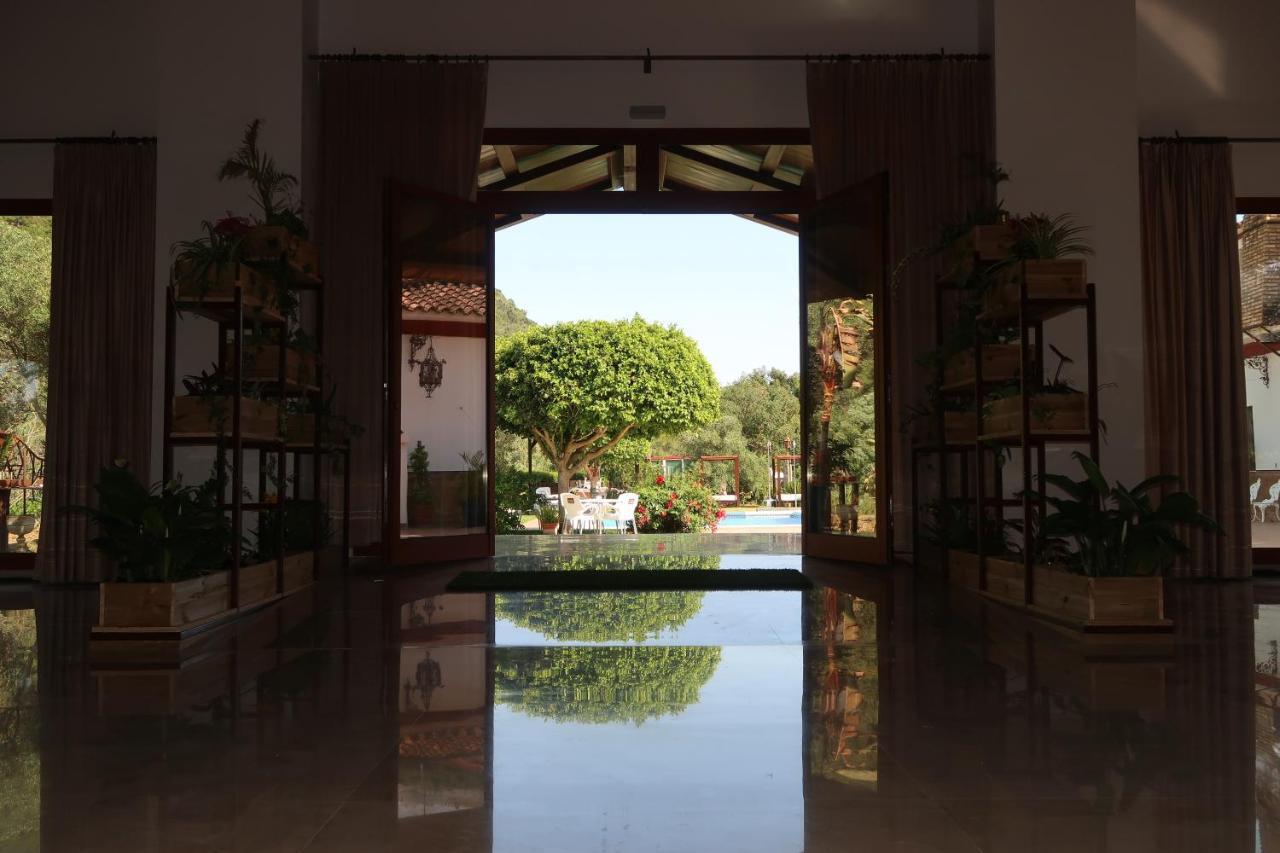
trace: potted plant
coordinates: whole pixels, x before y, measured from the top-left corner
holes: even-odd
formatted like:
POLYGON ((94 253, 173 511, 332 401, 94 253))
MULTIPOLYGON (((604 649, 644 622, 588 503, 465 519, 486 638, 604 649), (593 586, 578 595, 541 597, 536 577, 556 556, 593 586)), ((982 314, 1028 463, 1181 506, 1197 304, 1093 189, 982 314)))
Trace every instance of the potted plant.
POLYGON ((228 216, 213 224, 206 220, 200 223, 205 236, 173 244, 173 277, 178 301, 230 304, 237 289, 241 290, 244 304, 259 311, 265 307, 276 307, 279 301, 273 281, 242 263, 244 234, 249 224, 239 217, 228 216))
POLYGON ((259 210, 259 219, 250 225, 244 236, 244 258, 252 262, 284 262, 291 276, 309 281, 318 281, 318 266, 316 248, 307 241, 308 231, 293 194, 297 184, 296 177, 278 167, 273 157, 259 148, 258 139, 262 124, 261 119, 255 119, 247 125, 239 147, 222 164, 218 173, 219 180, 247 180, 251 187, 251 198, 259 210))
POLYGON ((466 478, 464 523, 467 528, 487 527, 487 494, 485 488, 485 476, 486 470, 485 453, 482 449, 470 454, 462 453, 458 454, 467 466, 466 478))
POLYGON ((1051 510, 1040 526, 1038 543, 1043 564, 1035 566, 1034 605, 1045 612, 1091 625, 1166 625, 1163 614, 1163 573, 1189 550, 1179 537, 1179 527, 1223 532, 1217 521, 1200 512, 1197 501, 1185 491, 1166 491, 1158 504, 1153 498, 1154 490, 1179 483, 1178 478, 1167 475, 1152 476, 1131 488, 1107 480, 1093 460, 1079 452, 1073 454, 1085 475, 1080 481, 1063 475, 1044 475, 1042 483, 1055 487, 1061 494, 1037 493, 1051 510))
MULTIPOLYGON (((171 431, 176 435, 225 435, 230 432, 236 386, 234 378, 222 372, 215 363, 210 371, 204 371, 184 377, 182 382, 187 394, 173 398, 171 431)), ((278 404, 242 394, 240 398, 240 427, 242 435, 257 438, 274 438, 279 436, 280 409, 278 404)))
POLYGON ((103 468, 95 487, 97 506, 68 508, 91 517, 99 532, 89 543, 115 566, 115 580, 100 584, 100 627, 180 627, 217 616, 230 608, 230 578, 226 568, 232 542, 230 522, 217 503, 217 479, 212 480, 195 489, 175 481, 148 487, 138 481, 123 460, 103 468))
POLYGON ((980 588, 980 553, 986 556, 988 590, 1014 593, 1021 589, 1023 570, 1020 551, 1010 542, 1008 531, 1013 525, 1007 521, 1003 522, 988 513, 983 514, 982 543, 979 547, 977 526, 972 508, 960 501, 933 501, 925 507, 926 516, 922 528, 926 541, 947 549, 948 578, 954 583, 976 590, 980 588))
POLYGON ((560 515, 559 508, 549 503, 539 503, 535 511, 538 518, 541 529, 545 534, 552 534, 556 533, 560 522, 560 515))
POLYGON ((1072 213, 1053 216, 1033 213, 1013 220, 1014 240, 1007 260, 993 269, 994 279, 984 294, 984 315, 989 318, 1017 315, 1021 285, 1025 281, 1029 299, 1083 298, 1086 294, 1087 270, 1085 258, 1072 256, 1093 255, 1093 250, 1084 237, 1087 228, 1076 223, 1072 213))
MULTIPOLYGON (((1050 349, 1059 359, 1052 380, 1035 389, 1029 402, 1030 433, 1043 433, 1086 432, 1088 428, 1088 396, 1071 385, 1062 375, 1063 368, 1074 361, 1051 344, 1050 349)), ((983 413, 983 431, 985 435, 1002 435, 1020 432, 1022 427, 1022 400, 1021 385, 1014 383, 996 389, 989 397, 983 413)), ((1033 374, 1039 376, 1039 369, 1033 366, 1033 374)))
POLYGON ((422 441, 418 441, 408 455, 406 490, 406 505, 408 526, 420 528, 430 526, 431 522, 432 494, 429 481, 429 454, 422 441))

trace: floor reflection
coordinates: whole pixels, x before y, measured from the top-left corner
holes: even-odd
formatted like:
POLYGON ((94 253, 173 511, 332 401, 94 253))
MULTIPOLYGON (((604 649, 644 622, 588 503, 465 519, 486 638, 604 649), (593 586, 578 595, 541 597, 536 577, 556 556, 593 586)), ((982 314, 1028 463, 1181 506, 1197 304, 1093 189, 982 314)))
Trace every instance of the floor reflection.
POLYGON ((42 591, 28 601, 0 600, 0 651, 0 850, 407 850, 458 851, 699 850, 1177 851, 1280 851, 1279 675, 1280 606, 1254 603, 1255 585, 1170 584, 1168 608, 1179 629, 1168 641, 1082 642, 1011 611, 928 581, 806 564, 814 576, 841 578, 810 592, 706 592, 445 594, 439 575, 333 579, 289 604, 238 623, 180 668, 135 670, 86 662, 84 640, 95 606, 93 592, 42 591))

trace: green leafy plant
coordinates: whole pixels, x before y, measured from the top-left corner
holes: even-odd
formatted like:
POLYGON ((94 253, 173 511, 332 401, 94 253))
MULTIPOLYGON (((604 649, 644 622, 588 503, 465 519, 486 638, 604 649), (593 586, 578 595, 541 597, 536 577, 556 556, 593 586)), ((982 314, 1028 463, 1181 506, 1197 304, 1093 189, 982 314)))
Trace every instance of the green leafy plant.
POLYGON ((558 523, 560 519, 560 513, 558 507, 549 503, 540 503, 535 507, 535 512, 540 524, 547 524, 558 523))
POLYGON ((226 565, 232 543, 231 525, 216 500, 216 482, 212 480, 197 488, 187 487, 176 481, 148 487, 139 481, 123 460, 101 469, 95 489, 98 498, 97 507, 73 506, 67 510, 86 515, 96 523, 100 533, 89 543, 117 566, 117 580, 127 582, 175 582, 200 576, 221 569, 226 565))
POLYGON ((431 504, 431 492, 428 479, 429 467, 429 453, 422 442, 418 441, 408 456, 407 468, 408 478, 406 486, 407 490, 407 504, 411 506, 422 506, 431 504))
POLYGON ((1034 213, 1013 219, 1016 234, 1012 252, 1013 257, 1024 260, 1050 260, 1076 255, 1093 255, 1093 249, 1084 236, 1089 228, 1077 223, 1073 214, 1066 213, 1051 217, 1046 214, 1034 213))
POLYGON ((1179 536, 1180 526, 1222 533, 1220 525, 1212 518, 1200 512, 1198 502, 1185 491, 1166 492, 1158 505, 1152 499, 1154 489, 1179 483, 1180 479, 1166 474, 1149 477, 1130 489, 1119 482, 1109 483, 1095 462, 1083 453, 1073 453, 1085 476, 1079 481, 1064 475, 1044 475, 1042 483, 1056 488, 1063 494, 1055 495, 1042 488, 1044 500, 1053 511, 1040 524, 1039 541, 1042 556, 1076 572, 1094 577, 1161 575, 1179 557, 1190 552, 1179 536))
POLYGON ((201 226, 204 236, 191 240, 174 242, 171 249, 175 273, 183 279, 194 283, 197 294, 203 298, 223 268, 241 261, 244 229, 227 225, 235 219, 230 217, 215 224, 207 220, 202 221, 201 226))
MULTIPOLYGON (((952 500, 937 500, 927 503, 923 508, 924 514, 921 527, 925 541, 938 546, 977 553, 979 549, 977 526, 972 508, 963 502, 952 500)), ((992 515, 983 513, 982 550, 987 556, 999 557, 1020 555, 1020 551, 1009 539, 1008 532, 1015 527, 1011 522, 1001 520, 992 515)))
POLYGON ((278 167, 273 157, 259 148, 258 139, 262 124, 261 119, 255 119, 247 125, 239 147, 219 168, 218 177, 220 181, 242 179, 248 181, 252 189, 251 198, 260 210, 262 224, 285 226, 289 232, 305 239, 307 235, 307 229, 292 194, 297 185, 296 177, 278 167))

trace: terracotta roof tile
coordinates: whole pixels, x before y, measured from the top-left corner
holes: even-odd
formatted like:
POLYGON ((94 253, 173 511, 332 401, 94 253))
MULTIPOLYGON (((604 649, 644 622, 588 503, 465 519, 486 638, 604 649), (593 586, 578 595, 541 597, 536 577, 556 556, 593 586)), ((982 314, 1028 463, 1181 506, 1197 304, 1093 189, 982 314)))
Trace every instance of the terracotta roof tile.
POLYGON ((404 281, 402 289, 402 304, 405 311, 484 316, 486 309, 486 289, 483 285, 461 284, 439 281, 404 281))

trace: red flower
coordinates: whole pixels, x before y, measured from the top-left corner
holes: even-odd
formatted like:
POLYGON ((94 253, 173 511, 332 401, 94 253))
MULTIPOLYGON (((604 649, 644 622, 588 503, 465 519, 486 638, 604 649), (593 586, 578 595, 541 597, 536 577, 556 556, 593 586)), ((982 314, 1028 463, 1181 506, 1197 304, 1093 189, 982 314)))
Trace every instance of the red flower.
POLYGON ((214 231, 221 236, 228 237, 239 237, 247 233, 252 226, 246 218, 229 215, 219 220, 214 224, 214 231))
POLYGON ((665 485, 665 477, 662 475, 658 475, 655 481, 656 485, 665 485))
POLYGON ((719 509, 716 513, 716 519, 719 520, 724 518, 726 514, 723 509, 719 509))
POLYGON ((673 502, 675 500, 679 497, 678 496, 677 492, 672 491, 670 494, 670 498, 673 502))
POLYGON ((665 508, 669 509, 673 508, 675 503, 674 499, 666 501, 665 508))

